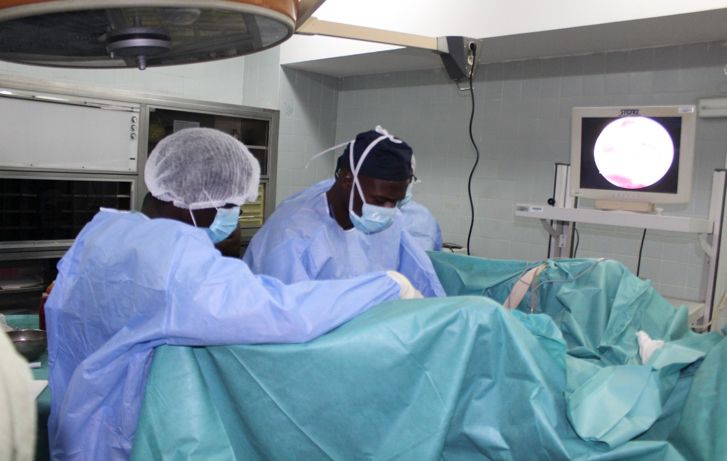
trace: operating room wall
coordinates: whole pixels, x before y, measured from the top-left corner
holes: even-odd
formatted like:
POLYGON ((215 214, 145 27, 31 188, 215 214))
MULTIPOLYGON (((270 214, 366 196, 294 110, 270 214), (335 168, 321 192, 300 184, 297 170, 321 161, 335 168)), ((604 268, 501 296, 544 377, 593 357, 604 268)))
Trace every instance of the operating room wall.
MULTIPOLYGON (((475 112, 472 132, 482 155, 471 183, 476 212, 471 241, 472 254, 495 258, 538 260, 546 256, 547 236, 539 222, 512 216, 515 202, 544 202, 552 195, 554 162, 569 162, 570 116, 572 106, 642 104, 696 104, 698 98, 727 94, 727 78, 722 70, 727 61, 727 49, 717 42, 693 45, 623 51, 580 56, 493 64, 478 67, 474 85, 475 112)), ((466 245, 470 217, 466 181, 476 156, 469 139, 468 128, 471 104, 469 92, 459 91, 442 70, 434 70, 351 77, 340 80, 336 137, 338 142, 351 138, 357 132, 380 124, 413 145, 417 161, 416 175, 423 181, 414 188, 414 198, 429 207, 442 226, 444 240, 466 245)), ((703 254, 696 235, 647 231, 640 274, 649 279, 664 295, 699 300, 705 283, 703 254)), ((695 184, 692 201, 687 205, 664 206, 666 214, 707 217, 712 170, 724 167, 727 148, 727 119, 699 119, 697 127, 695 184)), ((577 256, 615 258, 635 271, 642 230, 578 224, 580 239, 577 256)))
POLYGON ((304 71, 281 67, 280 74, 280 121, 276 197, 278 203, 290 195, 299 191, 320 180, 332 177, 334 163, 330 154, 311 161, 306 169, 306 165, 313 155, 332 146, 336 135, 336 120, 338 100, 338 79, 304 71))
POLYGON ((248 55, 244 57, 244 70, 242 83, 243 91, 242 104, 253 107, 273 109, 279 109, 280 87, 280 47, 275 47, 268 50, 248 55))
POLYGON ((71 90, 83 91, 88 89, 127 92, 134 94, 149 94, 233 104, 243 104, 243 76, 245 72, 245 58, 234 58, 199 64, 151 68, 141 71, 134 69, 76 69, 28 66, 0 61, 0 77, 23 78, 30 82, 47 83, 64 86, 71 90))

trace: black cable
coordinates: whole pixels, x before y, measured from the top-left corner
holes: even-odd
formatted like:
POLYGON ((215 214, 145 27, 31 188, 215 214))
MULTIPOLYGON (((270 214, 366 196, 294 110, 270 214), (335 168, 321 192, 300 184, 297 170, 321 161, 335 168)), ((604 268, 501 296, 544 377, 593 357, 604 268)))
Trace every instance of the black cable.
POLYGON ((637 269, 636 274, 638 278, 640 273, 640 268, 642 257, 642 253, 647 229, 644 229, 642 235, 639 251, 637 265, 637 269))
POLYGON ((573 254, 573 258, 576 258, 577 256, 578 247, 580 242, 580 238, 578 229, 575 226, 575 222, 573 225, 573 229, 575 240, 575 244, 573 254))
POLYGON ((476 45, 472 43, 469 45, 473 55, 473 61, 469 76, 470 91, 471 99, 471 113, 469 123, 469 136, 476 153, 476 158, 468 179, 468 193, 470 205, 471 217, 467 240, 467 254, 471 256, 470 243, 475 217, 475 213, 471 187, 472 179, 480 158, 479 150, 473 135, 473 120, 475 112, 475 102, 473 84, 473 76, 476 63, 476 45))

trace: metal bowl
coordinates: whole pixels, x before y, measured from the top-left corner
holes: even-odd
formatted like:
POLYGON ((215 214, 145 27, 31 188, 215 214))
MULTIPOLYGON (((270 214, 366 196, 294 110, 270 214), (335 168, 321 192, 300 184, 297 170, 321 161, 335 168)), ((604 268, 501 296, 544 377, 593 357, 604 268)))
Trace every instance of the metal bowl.
POLYGON ((29 361, 36 361, 46 351, 47 343, 47 338, 45 330, 31 329, 18 329, 7 332, 15 347, 18 352, 29 361))

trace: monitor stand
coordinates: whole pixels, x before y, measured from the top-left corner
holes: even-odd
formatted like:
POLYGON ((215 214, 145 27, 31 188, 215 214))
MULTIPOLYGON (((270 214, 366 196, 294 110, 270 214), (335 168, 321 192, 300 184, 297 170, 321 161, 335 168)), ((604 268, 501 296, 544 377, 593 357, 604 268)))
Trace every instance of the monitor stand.
POLYGON ((628 211, 644 213, 655 213, 655 207, 654 203, 644 202, 616 201, 608 200, 595 200, 594 206, 598 209, 603 210, 611 210, 628 211))

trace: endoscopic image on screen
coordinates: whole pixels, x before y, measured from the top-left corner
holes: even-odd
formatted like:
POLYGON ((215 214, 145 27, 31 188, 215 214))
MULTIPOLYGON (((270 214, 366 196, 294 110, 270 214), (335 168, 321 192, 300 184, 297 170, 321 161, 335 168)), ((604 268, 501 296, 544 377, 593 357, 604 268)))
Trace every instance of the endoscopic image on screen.
POLYGON ((583 187, 598 189, 618 189, 673 193, 677 190, 679 159, 680 121, 678 117, 657 117, 630 116, 615 118, 594 117, 582 119, 582 152, 592 154, 582 156, 581 173, 581 183, 583 187))

